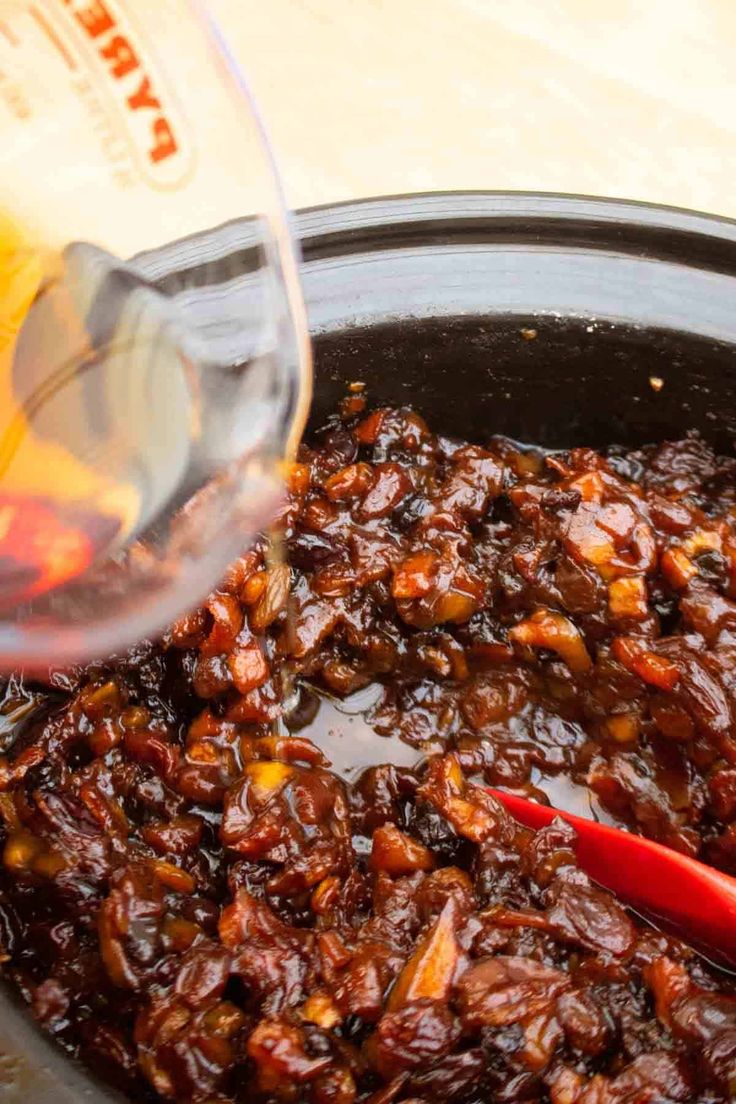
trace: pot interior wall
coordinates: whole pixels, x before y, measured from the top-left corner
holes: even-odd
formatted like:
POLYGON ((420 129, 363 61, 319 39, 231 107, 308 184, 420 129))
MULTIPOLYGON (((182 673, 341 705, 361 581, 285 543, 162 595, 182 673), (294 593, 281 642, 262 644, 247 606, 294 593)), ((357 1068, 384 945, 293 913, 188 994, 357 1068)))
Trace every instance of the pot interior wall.
POLYGON ((586 318, 494 316, 409 320, 326 334, 315 338, 315 394, 310 429, 315 430, 335 408, 350 381, 362 380, 373 405, 414 405, 436 430, 480 442, 495 433, 553 448, 584 444, 598 447, 611 444, 638 445, 678 437, 695 428, 722 453, 731 453, 736 435, 736 357, 733 345, 686 333, 593 322, 586 318), (530 328, 538 335, 530 340, 530 328))

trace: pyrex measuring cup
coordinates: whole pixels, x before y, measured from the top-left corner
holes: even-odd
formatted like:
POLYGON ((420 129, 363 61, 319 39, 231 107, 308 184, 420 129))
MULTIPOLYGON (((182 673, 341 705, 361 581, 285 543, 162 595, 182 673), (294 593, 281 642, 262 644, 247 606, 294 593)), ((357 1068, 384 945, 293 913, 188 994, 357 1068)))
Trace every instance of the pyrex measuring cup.
POLYGON ((294 253, 278 182, 257 114, 243 80, 203 5, 174 0, 0 0, 0 639, 0 665, 42 666, 107 655, 160 628, 208 592, 231 559, 270 518, 281 494, 282 462, 301 433, 309 397, 310 361, 294 253))

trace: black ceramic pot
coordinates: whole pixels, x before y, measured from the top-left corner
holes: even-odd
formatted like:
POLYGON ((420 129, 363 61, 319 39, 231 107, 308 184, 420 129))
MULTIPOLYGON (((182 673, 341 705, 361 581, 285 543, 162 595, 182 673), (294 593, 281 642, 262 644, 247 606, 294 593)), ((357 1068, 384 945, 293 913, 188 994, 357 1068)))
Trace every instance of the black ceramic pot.
MULTIPOLYGON (((482 441, 494 432, 551 446, 574 444, 644 443, 698 429, 724 452, 731 452, 736 434, 736 223, 687 212, 632 203, 562 196, 491 193, 453 193, 372 200, 305 211, 295 219, 304 254, 303 277, 316 353, 316 375, 312 425, 317 427, 343 394, 347 381, 363 380, 373 401, 390 404, 413 403, 440 431, 482 441)), ((36 1028, 14 997, 0 989, 0 1100, 9 1104, 100 1104, 120 1098, 64 1056, 36 1028)))

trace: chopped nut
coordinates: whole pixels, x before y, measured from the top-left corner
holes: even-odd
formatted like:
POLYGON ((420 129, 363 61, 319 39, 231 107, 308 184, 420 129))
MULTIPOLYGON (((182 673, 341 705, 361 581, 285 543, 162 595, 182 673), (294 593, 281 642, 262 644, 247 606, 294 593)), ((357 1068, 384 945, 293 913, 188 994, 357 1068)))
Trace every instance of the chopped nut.
POLYGON ((301 1014, 304 1019, 316 1024, 327 1031, 338 1025, 343 1020, 339 1010, 327 992, 321 991, 311 995, 301 1008, 301 1014))
POLYGON ((608 589, 609 597, 608 602, 611 615, 619 619, 644 620, 648 615, 647 593, 645 581, 642 576, 630 576, 613 580, 609 585, 608 589))
POLYGON ((449 898, 440 915, 427 935, 419 944, 398 978, 390 994, 387 1006, 389 1011, 394 1011, 407 1003, 423 999, 442 1001, 447 999, 460 955, 460 948, 456 938, 457 906, 454 899, 449 898))
POLYGON ((187 894, 193 893, 196 887, 195 879, 191 875, 174 864, 163 860, 156 859, 151 862, 155 874, 161 883, 178 893, 187 894))

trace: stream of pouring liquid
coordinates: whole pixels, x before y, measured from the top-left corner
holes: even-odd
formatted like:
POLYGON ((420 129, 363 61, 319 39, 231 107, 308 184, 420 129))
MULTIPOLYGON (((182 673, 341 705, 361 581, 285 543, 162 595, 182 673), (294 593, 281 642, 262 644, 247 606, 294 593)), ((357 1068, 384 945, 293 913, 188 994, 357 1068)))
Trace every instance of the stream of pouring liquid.
MULTIPOLYGON (((134 345, 97 349, 84 312, 100 279, 101 252, 92 249, 69 260, 28 246, 23 230, 0 212, 0 607, 12 607, 82 575, 92 562, 121 545, 143 521, 143 512, 170 495, 185 465, 193 424, 189 390, 182 358, 168 357, 154 386, 166 393, 169 404, 165 426, 156 426, 155 399, 138 369, 146 357, 145 324, 134 345)), ((137 303, 135 326, 146 316, 137 303)))

